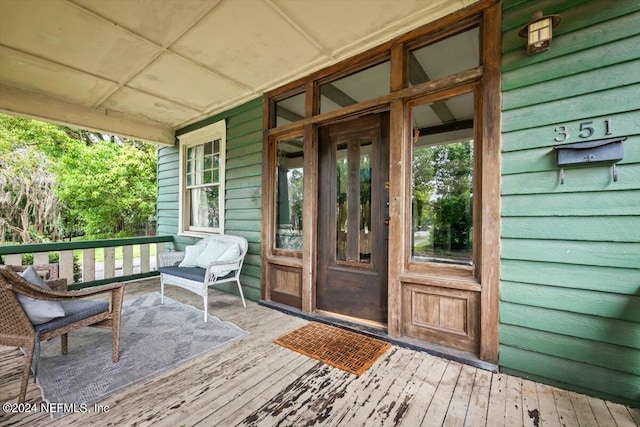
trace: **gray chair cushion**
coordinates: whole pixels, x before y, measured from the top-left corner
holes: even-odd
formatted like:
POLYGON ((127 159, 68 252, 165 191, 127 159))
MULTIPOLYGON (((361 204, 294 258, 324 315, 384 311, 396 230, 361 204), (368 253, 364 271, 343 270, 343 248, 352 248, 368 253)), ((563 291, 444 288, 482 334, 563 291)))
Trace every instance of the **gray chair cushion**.
POLYGON ((206 271, 205 269, 197 267, 185 267, 169 266, 167 267, 161 267, 157 270, 162 273, 183 278, 201 282, 204 282, 206 271))
MULTIPOLYGON (((55 318, 63 317, 65 313, 63 306, 59 301, 36 299, 20 294, 17 295, 19 301, 32 324, 37 325, 46 323, 55 318)), ((20 274, 23 278, 31 283, 44 289, 51 289, 38 274, 32 265, 30 266, 20 274)))
MULTIPOLYGON (((205 269, 197 267, 187 267, 169 266, 167 267, 161 267, 157 270, 162 273, 179 277, 200 282, 204 282, 206 271, 205 269)), ((218 280, 234 277, 235 272, 231 272, 222 277, 218 277, 218 280)))
POLYGON ((89 317, 109 310, 109 303, 107 302, 79 300, 73 300, 71 301, 63 301, 62 304, 64 308, 65 315, 66 316, 54 319, 46 323, 35 325, 35 329, 37 333, 44 332, 62 327, 89 317))

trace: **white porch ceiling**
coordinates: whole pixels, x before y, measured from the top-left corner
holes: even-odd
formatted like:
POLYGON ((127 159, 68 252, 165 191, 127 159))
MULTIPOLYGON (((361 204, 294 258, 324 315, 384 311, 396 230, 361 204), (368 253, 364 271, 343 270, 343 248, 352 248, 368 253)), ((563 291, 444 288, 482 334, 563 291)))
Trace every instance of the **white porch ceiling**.
POLYGON ((0 0, 0 111, 166 144, 173 144, 176 129, 241 104, 279 86, 352 56, 469 5, 478 0, 0 0))

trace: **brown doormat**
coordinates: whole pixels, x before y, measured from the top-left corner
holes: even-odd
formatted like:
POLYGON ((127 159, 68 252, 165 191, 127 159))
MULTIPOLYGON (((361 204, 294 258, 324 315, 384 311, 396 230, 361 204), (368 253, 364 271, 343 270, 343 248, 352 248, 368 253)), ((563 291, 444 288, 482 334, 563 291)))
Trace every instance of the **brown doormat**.
POLYGON ((391 345, 389 343, 335 327, 315 322, 310 323, 298 329, 275 340, 275 343, 351 373, 359 375, 366 371, 391 345))

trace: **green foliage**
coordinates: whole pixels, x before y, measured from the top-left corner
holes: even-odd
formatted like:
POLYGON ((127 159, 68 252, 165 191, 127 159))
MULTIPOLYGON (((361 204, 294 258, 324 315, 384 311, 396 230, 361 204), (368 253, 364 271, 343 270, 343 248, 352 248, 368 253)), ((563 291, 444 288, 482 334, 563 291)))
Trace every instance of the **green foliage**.
POLYGON ((469 200, 457 195, 445 195, 433 204, 435 219, 433 223, 433 246, 438 249, 445 251, 458 251, 470 248, 471 238, 469 231, 472 223, 472 219, 469 200))
POLYGON ((414 231, 430 231, 429 241, 418 247, 414 251, 426 250, 426 246, 440 253, 451 253, 451 251, 465 251, 472 247, 472 187, 473 163, 472 142, 466 142, 426 147, 415 150, 413 156, 413 223, 414 231))
POLYGON ((303 179, 304 177, 302 169, 291 169, 291 175, 288 182, 291 202, 291 219, 294 230, 303 230, 303 179))
POLYGON ((156 165, 155 147, 125 142, 119 144, 103 141, 99 141, 87 149, 62 158, 58 194, 68 208, 70 222, 66 225, 71 228, 80 222, 87 234, 97 237, 124 237, 137 235, 155 212, 156 188, 156 165))
MULTIPOLYGON (((28 155, 23 160, 40 165, 44 175, 54 183, 51 192, 60 207, 57 220, 49 220, 46 227, 35 226, 48 240, 56 240, 60 234, 71 237, 87 234, 93 237, 126 237, 138 235, 145 227, 150 217, 155 216, 156 188, 156 146, 122 139, 116 137, 12 116, 0 115, 0 157, 17 158, 16 153, 31 152, 49 159, 49 164, 44 161, 32 161, 28 155), (54 232, 54 223, 58 228, 54 232)), ((13 168, 11 172, 13 178, 28 176, 28 169, 13 168)))

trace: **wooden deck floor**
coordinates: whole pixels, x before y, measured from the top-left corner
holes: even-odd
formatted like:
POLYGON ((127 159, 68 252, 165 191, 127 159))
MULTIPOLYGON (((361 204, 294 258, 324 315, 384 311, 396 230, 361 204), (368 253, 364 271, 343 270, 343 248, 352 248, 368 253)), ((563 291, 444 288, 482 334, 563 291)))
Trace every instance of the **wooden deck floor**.
MULTIPOLYGON (((107 413, 74 414, 53 421, 45 413, 7 414, 0 410, 0 425, 5 426, 184 426, 408 426, 598 426, 640 426, 640 410, 502 374, 497 374, 435 357, 422 352, 393 346, 364 374, 357 377, 274 344, 273 339, 302 325, 307 322, 248 301, 246 311, 237 297, 211 290, 210 313, 250 331, 251 335, 154 378, 133 386, 101 402, 110 409, 107 413)), ((18 349, 0 346, 0 402, 16 401, 23 359, 18 349)), ((202 302, 194 295, 171 286, 166 293, 172 298, 202 308, 202 302)), ((128 285, 125 298, 160 289, 157 282, 128 285)), ((41 400, 39 389, 30 380, 27 400, 34 403, 41 400)))

